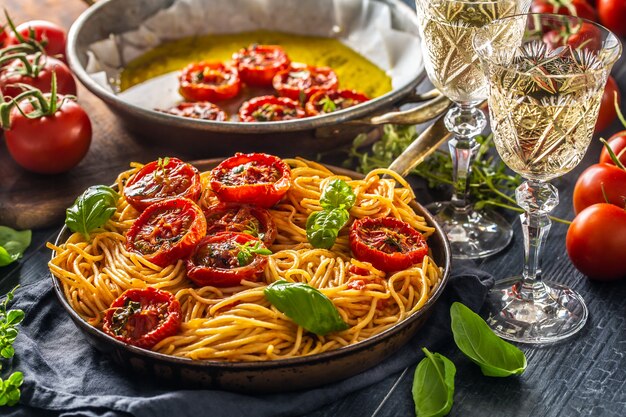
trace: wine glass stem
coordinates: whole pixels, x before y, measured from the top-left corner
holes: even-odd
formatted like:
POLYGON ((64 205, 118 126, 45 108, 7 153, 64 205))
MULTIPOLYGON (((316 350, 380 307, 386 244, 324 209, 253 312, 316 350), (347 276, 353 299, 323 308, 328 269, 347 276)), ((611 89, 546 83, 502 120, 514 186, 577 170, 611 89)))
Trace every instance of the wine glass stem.
POLYGON ((525 254, 522 286, 519 290, 521 299, 538 300, 548 296, 541 279, 541 250, 547 238, 551 225, 548 215, 558 203, 558 190, 549 183, 529 180, 522 184, 516 191, 517 204, 526 211, 520 215, 524 238, 524 244, 525 254))
POLYGON ((455 135, 448 143, 453 165, 453 183, 454 191, 451 200, 452 206, 457 210, 465 210, 468 208, 469 180, 473 160, 480 145, 476 141, 474 137, 480 133, 484 128, 486 124, 486 119, 483 112, 472 105, 459 104, 449 110, 444 119, 447 129, 455 135))

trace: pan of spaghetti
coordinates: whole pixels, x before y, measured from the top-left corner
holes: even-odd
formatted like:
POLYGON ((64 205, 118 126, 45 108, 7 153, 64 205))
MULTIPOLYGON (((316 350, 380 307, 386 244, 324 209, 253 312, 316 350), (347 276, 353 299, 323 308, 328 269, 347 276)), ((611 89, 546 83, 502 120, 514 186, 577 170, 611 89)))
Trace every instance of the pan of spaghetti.
POLYGON ((146 164, 132 163, 130 170, 120 173, 113 187, 91 186, 67 212, 66 225, 49 248, 53 251, 49 266, 58 299, 91 344, 107 353, 127 370, 182 387, 207 387, 245 392, 276 392, 311 388, 353 376, 379 363, 402 347, 425 322, 448 280, 450 262, 449 245, 441 228, 416 200, 410 185, 396 172, 379 168, 366 175, 302 159, 281 159, 272 155, 257 153, 189 163, 168 156, 146 164))

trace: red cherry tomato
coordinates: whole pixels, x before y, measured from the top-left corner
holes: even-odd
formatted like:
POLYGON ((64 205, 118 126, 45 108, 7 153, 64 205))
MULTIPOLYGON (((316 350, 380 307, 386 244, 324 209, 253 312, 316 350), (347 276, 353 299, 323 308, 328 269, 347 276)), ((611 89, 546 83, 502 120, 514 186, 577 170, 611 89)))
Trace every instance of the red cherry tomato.
POLYGON ((173 263, 179 259, 187 257, 194 249, 195 245, 206 235, 206 221, 200 208, 192 201, 185 198, 171 198, 153 204, 146 208, 133 224, 127 233, 126 240, 126 248, 129 252, 133 252, 141 255, 147 260, 160 267, 164 267, 173 263))
POLYGON ((207 222, 207 235, 212 235, 223 232, 232 232, 248 234, 261 240, 266 246, 270 246, 276 238, 277 232, 276 226, 269 212, 265 208, 234 203, 217 203, 207 208, 203 211, 207 222))
POLYGON ((313 94, 307 102, 305 108, 307 115, 312 116, 329 113, 351 107, 369 100, 369 98, 363 94, 353 90, 340 90, 338 91, 319 91, 313 94))
POLYGON ((249 100, 243 103, 239 110, 238 116, 240 121, 245 122, 263 122, 289 120, 305 117, 305 113, 301 106, 295 101, 285 97, 261 96, 249 100))
MULTIPOLYGON (((610 147, 622 164, 626 166, 626 130, 614 134, 608 141, 607 141, 610 147)), ((605 147, 603 147, 600 156, 600 163, 614 164, 614 163, 605 147)))
POLYGON ((602 34, 599 28, 587 22, 581 22, 581 24, 573 24, 549 31, 543 37, 544 42, 548 44, 553 49, 563 46, 568 45, 576 49, 587 49, 594 52, 598 52, 602 46, 602 34))
POLYGON ((65 95, 76 95, 77 91, 76 83, 69 68, 61 61, 55 58, 49 56, 41 55, 37 59, 33 54, 26 58, 31 66, 38 66, 37 70, 28 71, 26 65, 20 60, 14 60, 0 71, 0 92, 7 97, 13 98, 25 91, 16 84, 26 84, 36 88, 47 94, 51 91, 52 74, 56 73, 57 93, 65 95))
POLYGON ((164 158, 146 164, 127 181, 124 187, 124 195, 129 204, 141 212, 152 204, 173 197, 184 197, 196 202, 201 194, 201 185, 200 174, 195 167, 176 158, 164 158))
POLYGON ((226 287, 239 285, 241 280, 256 281, 260 277, 267 262, 267 256, 255 252, 266 249, 262 242, 250 235, 239 233, 224 232, 204 238, 197 246, 194 252, 187 261, 187 276, 195 283, 200 286, 207 286, 226 287), (242 251, 248 250, 247 256, 242 256, 242 251))
MULTIPOLYGON (((57 96, 57 110, 52 114, 32 119, 24 116, 17 107, 13 108, 10 113, 10 128, 4 131, 7 147, 11 156, 19 165, 28 170, 39 173, 48 174, 55 174, 68 171, 79 163, 86 154, 91 143, 92 129, 90 119, 84 110, 73 100, 64 100, 62 96, 57 96)), ((25 98, 19 105, 25 114, 31 114, 34 110, 31 103, 25 98)), ((45 94, 46 99, 50 100, 50 94, 45 94)))
POLYGON ((594 130, 594 134, 603 131, 610 126, 617 116, 615 105, 615 94, 617 94, 617 98, 618 106, 621 101, 621 97, 619 89, 615 79, 611 76, 609 76, 604 91, 601 102, 598 118, 594 130))
POLYGON ((291 63, 285 52, 280 46, 272 45, 252 45, 247 48, 243 48, 237 53, 233 55, 233 60, 237 65, 240 77, 243 82, 252 86, 267 87, 271 87, 273 77, 280 71, 288 68, 291 63))
POLYGON ((598 20, 596 12, 591 5, 590 5, 584 0, 533 0, 530 9, 531 13, 542 13, 567 15, 571 15, 594 21, 598 20))
POLYGON ((255 205, 266 208, 270 208, 279 202, 289 189, 291 185, 291 171, 288 165, 278 157, 261 153, 244 154, 238 153, 224 161, 211 171, 210 180, 210 187, 217 195, 220 201, 255 205))
POLYGON ((179 92, 186 100, 193 101, 220 101, 232 98, 239 94, 241 87, 241 82, 236 68, 230 65, 219 62, 200 62, 198 63, 193 63, 184 68, 179 77, 179 92))
POLYGON ((568 254, 572 262, 578 270, 592 279, 602 281, 611 281, 626 277, 626 212, 624 208, 609 204, 601 203, 592 205, 579 213, 569 227, 566 238, 566 246, 568 254))
POLYGON ((0 26, 0 49, 1 49, 8 45, 7 40, 8 42, 8 33, 6 30, 6 25, 2 26, 0 26))
POLYGON ((589 167, 581 174, 576 183, 573 195, 573 201, 575 213, 579 213, 587 207, 599 203, 610 203, 624 208, 626 201, 626 172, 620 168, 610 164, 594 164, 589 167))
POLYGON ((169 109, 160 111, 170 114, 189 118, 205 120, 224 121, 228 119, 227 115, 223 110, 213 103, 206 101, 202 101, 200 102, 183 102, 169 109))
POLYGON ((338 86, 338 79, 336 73, 330 68, 309 66, 302 64, 292 64, 290 68, 277 73, 273 80, 272 84, 275 90, 282 96, 290 98, 296 101, 301 101, 305 102, 316 92, 321 91, 336 90, 338 86), (303 96, 304 100, 300 97, 303 96))
POLYGON ((618 36, 626 37, 626 2, 623 0, 597 0, 597 8, 599 17, 601 23, 618 36))
POLYGON ((399 271, 421 262, 428 251, 428 246, 422 234, 407 223, 392 217, 382 218, 364 218, 355 221, 351 227, 349 237, 351 250, 357 259, 364 262, 369 262, 376 268, 386 272, 399 271))
POLYGON ((134 288, 125 291, 114 301, 106 312, 103 321, 103 331, 113 337, 123 342, 145 349, 150 349, 160 341, 177 333, 181 322, 181 311, 179 301, 169 292, 151 287, 141 289, 134 288))
MULTIPOLYGON (((66 47, 66 33, 63 28, 51 22, 40 20, 33 20, 21 24, 16 27, 18 33, 26 40, 34 38, 37 42, 41 43, 48 55, 59 55, 64 56, 66 47), (30 35, 34 33, 34 37, 30 35)), ((9 29, 7 45, 18 45, 20 41, 14 32, 9 29)))

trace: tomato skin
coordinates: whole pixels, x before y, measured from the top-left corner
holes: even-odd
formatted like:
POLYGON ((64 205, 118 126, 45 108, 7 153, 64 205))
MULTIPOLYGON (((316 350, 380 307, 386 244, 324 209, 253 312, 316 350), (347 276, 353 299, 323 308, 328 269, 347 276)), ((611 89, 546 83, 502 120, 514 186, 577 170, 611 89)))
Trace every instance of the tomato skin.
POLYGON ((239 285, 242 280, 257 281, 261 275, 267 263, 267 256, 253 254, 253 262, 240 267, 237 261, 238 249, 225 249, 225 247, 237 245, 253 244, 259 241, 256 237, 241 233, 221 232, 215 235, 205 237, 196 247, 193 254, 187 260, 187 277, 199 286, 231 287, 239 285), (217 258, 226 262, 232 262, 236 265, 232 267, 207 265, 207 255, 209 259, 217 258), (205 252, 209 251, 210 255, 205 252))
POLYGON ((288 165, 278 157, 261 153, 255 153, 247 154, 237 153, 233 156, 223 161, 211 171, 210 180, 210 187, 216 194, 220 201, 255 205, 265 208, 270 208, 279 202, 289 189, 291 185, 291 171, 288 165), (251 168, 256 168, 266 170, 272 170, 276 172, 276 180, 251 182, 244 178, 244 184, 231 184, 224 180, 235 168, 249 164, 251 168))
POLYGON ((626 202, 626 171, 619 168, 614 165, 606 164, 594 164, 589 167, 581 174, 576 183, 573 195, 574 211, 578 214, 587 207, 599 203, 606 203, 608 198, 608 203, 623 207, 626 202))
POLYGON ((230 65, 219 62, 199 62, 190 64, 184 68, 179 76, 179 92, 186 100, 193 101, 220 101, 232 98, 239 94, 241 87, 241 82, 236 68, 230 65))
MULTIPOLYGON (((610 147, 617 157, 622 164, 626 166, 626 130, 614 134, 608 141, 607 141, 610 147)), ((614 163, 605 147, 603 147, 600 156, 599 163, 615 164, 614 163)))
POLYGON ((195 167, 176 158, 168 158, 168 163, 160 167, 158 161, 153 161, 145 165, 128 180, 124 187, 124 197, 137 211, 142 211, 152 204, 174 197, 184 197, 196 202, 202 193, 200 174, 195 167))
POLYGON ((274 88, 281 96, 290 98, 296 101, 301 101, 301 92, 305 97, 304 103, 314 94, 319 91, 337 90, 338 86, 338 78, 335 72, 331 68, 325 67, 318 67, 292 63, 291 67, 277 73, 273 79, 272 84, 274 88), (302 76, 294 77, 293 74, 302 74, 302 76))
POLYGON ((597 8, 600 22, 615 34, 622 37, 626 37, 626 3, 622 0, 597 0, 597 8))
POLYGON ((367 96, 354 90, 342 90, 336 91, 319 91, 311 95, 305 106, 307 116, 314 116, 327 113, 320 101, 325 100, 331 100, 336 106, 336 110, 331 110, 330 112, 347 108, 369 100, 367 96))
POLYGON ((172 108, 165 110, 158 110, 164 113, 195 119, 204 120, 224 121, 228 119, 227 115, 223 110, 213 103, 206 101, 200 101, 198 102, 184 102, 172 107, 172 108))
MULTIPOLYGON (((19 33, 26 39, 30 39, 30 29, 33 28, 35 35, 35 40, 41 43, 45 43, 44 48, 48 55, 65 55, 66 43, 66 31, 61 27, 51 22, 42 20, 33 20, 22 23, 16 27, 18 33, 19 33)), ((7 41, 7 45, 18 45, 20 42, 13 32, 9 30, 7 41)))
POLYGON ((133 224, 127 233, 126 240, 126 249, 130 252, 136 253, 142 256, 147 260, 158 266, 163 267, 172 264, 179 259, 185 258, 191 253, 198 242, 206 235, 206 221, 200 208, 191 200, 184 198, 171 198, 153 204, 146 208, 133 224), (148 248, 149 253, 141 252, 140 244, 147 241, 155 247, 148 248), (182 237, 177 237, 183 232, 182 237), (185 220, 189 224, 184 224, 185 220))
POLYGON ((615 93, 617 93, 617 98, 618 106, 621 101, 621 96, 618 85, 613 77, 609 75, 603 94, 597 121, 594 130, 594 134, 603 131, 610 126, 617 116, 615 105, 615 93))
POLYGON ((352 224, 349 236, 350 246, 354 256, 359 260, 363 262, 370 262, 375 268, 387 272, 391 272, 406 269, 413 265, 421 262, 428 252, 428 246, 424 238, 421 233, 413 228, 407 223, 395 218, 389 217, 381 218, 365 218, 357 220, 352 224), (367 233, 371 231, 378 231, 386 236, 390 236, 389 230, 395 231, 395 236, 400 235, 407 239, 407 247, 400 251, 387 252, 373 246, 371 239, 367 237, 367 233))
POLYGON ((290 64, 290 60, 285 52, 280 46, 274 45, 252 45, 247 48, 244 48, 232 56, 234 61, 236 62, 240 77, 243 82, 251 86, 264 87, 271 87, 273 78, 278 72, 288 68, 290 64))
POLYGON ((626 212, 623 207, 619 207, 611 204, 599 203, 588 207, 577 215, 568 230, 566 238, 566 246, 569 257, 576 268, 591 279, 601 281, 613 281, 626 277, 626 212))
POLYGON ((252 222, 256 223, 254 229, 258 231, 258 235, 250 234, 259 239, 268 247, 273 243, 277 235, 277 228, 269 212, 265 209, 260 207, 234 203, 226 203, 220 202, 209 207, 203 210, 207 223, 207 235, 212 235, 223 232, 229 232, 246 233, 252 222))
POLYGON ((241 122, 263 122, 289 120, 305 117, 305 112, 296 101, 284 97, 264 96, 260 96, 251 99, 243 103, 238 112, 238 117, 241 122))
POLYGON ((123 342, 145 349, 149 349, 165 338, 176 334, 181 323, 181 311, 179 301, 169 292, 151 287, 142 289, 134 288, 126 290, 114 301, 106 312, 103 321, 103 331, 109 335, 123 342), (139 327, 139 334, 124 335, 116 334, 114 320, 115 313, 125 308, 130 301, 140 303, 142 308, 140 312, 132 314, 123 330, 130 330, 133 334, 139 327), (140 325, 146 325, 146 321, 151 322, 144 328, 140 325), (126 327, 131 320, 130 329, 126 327))
MULTIPOLYGON (((10 119, 10 129, 4 132, 8 150, 13 159, 21 166, 30 171, 43 174, 56 174, 68 171, 78 164, 86 154, 90 147, 92 135, 92 128, 90 120, 86 112, 73 100, 66 100, 64 104, 52 115, 29 120, 21 114, 17 107, 11 108, 10 119)), ((32 105, 26 100, 20 103, 21 108, 27 115, 33 111, 32 105)), ((63 98, 59 96, 58 104, 62 102, 63 98)), ((49 100, 49 94, 43 95, 49 100)))
POLYGON ((8 33, 6 29, 6 26, 0 26, 0 49, 6 47, 4 46, 8 46, 8 33))
MULTIPOLYGON (((38 65, 42 66, 36 77, 19 73, 24 70, 24 63, 19 60, 15 60, 1 70, 0 75, 0 92, 7 97, 14 98, 25 90, 12 84, 18 84, 18 83, 30 85, 40 90, 45 93, 49 93, 51 89, 52 74, 56 73, 57 90, 57 94, 70 95, 76 96, 77 90, 76 83, 69 68, 61 61, 55 58, 48 56, 41 56, 38 65)), ((35 60, 34 55, 29 55, 27 58, 31 65, 35 60)))
POLYGON ((597 14, 593 7, 584 0, 533 0, 530 9, 530 13, 549 13, 564 15, 572 15, 597 22, 597 14))

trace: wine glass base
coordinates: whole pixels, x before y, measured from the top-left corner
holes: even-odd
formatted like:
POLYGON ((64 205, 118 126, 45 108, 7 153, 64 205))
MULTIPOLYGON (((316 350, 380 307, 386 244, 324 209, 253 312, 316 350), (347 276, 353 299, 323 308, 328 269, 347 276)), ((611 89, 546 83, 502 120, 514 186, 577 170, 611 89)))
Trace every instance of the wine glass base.
POLYGON ((487 257, 503 250, 510 242, 513 234, 511 226, 504 218, 495 212, 487 211, 475 211, 469 207, 465 209, 458 209, 449 202, 435 202, 425 207, 434 215, 437 222, 443 229, 449 240, 453 258, 460 259, 475 259, 487 257))
POLYGON ((536 283, 537 287, 543 285, 546 291, 535 291, 535 297, 521 298, 520 293, 522 282, 520 277, 513 277, 498 282, 488 295, 489 315, 487 322, 497 335, 504 339, 515 342, 546 345, 562 341, 572 336, 582 329, 586 322, 588 315, 588 310, 581 296, 574 291, 564 286, 549 282, 536 283))

